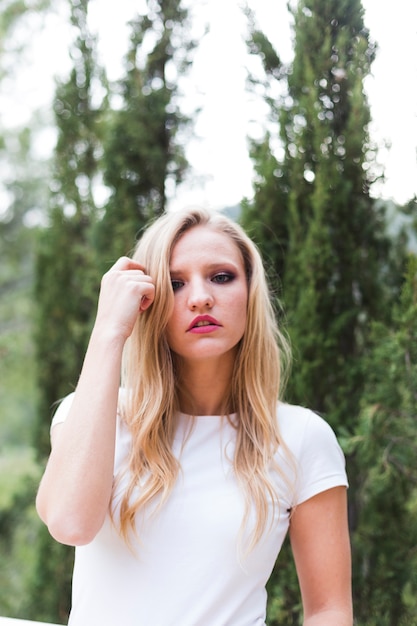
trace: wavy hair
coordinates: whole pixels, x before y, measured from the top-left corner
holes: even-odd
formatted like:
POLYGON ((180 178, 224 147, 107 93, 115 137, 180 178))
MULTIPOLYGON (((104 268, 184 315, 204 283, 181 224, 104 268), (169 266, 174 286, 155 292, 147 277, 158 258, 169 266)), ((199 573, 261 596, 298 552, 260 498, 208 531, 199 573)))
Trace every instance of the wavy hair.
POLYGON ((123 417, 132 435, 132 446, 129 461, 129 485, 121 500, 120 515, 120 532, 128 543, 130 531, 135 531, 137 511, 158 495, 160 507, 171 492, 179 471, 179 463, 172 453, 172 443, 175 430, 175 415, 178 410, 177 364, 167 342, 165 331, 173 306, 173 295, 169 267, 171 255, 175 244, 185 232, 196 226, 205 226, 229 236, 239 249, 243 260, 248 286, 247 321, 244 334, 239 344, 228 397, 225 404, 229 412, 237 412, 235 455, 233 461, 235 475, 245 495, 246 509, 242 529, 254 504, 257 520, 249 545, 254 545, 260 538, 266 527, 269 517, 268 499, 278 504, 278 497, 269 476, 275 453, 280 445, 286 451, 280 435, 276 417, 277 403, 283 388, 285 366, 289 360, 288 344, 279 329, 261 257, 255 245, 240 226, 223 215, 199 208, 193 208, 183 211, 168 213, 159 218, 146 230, 136 246, 133 258, 144 266, 155 282, 155 298, 151 307, 138 317, 133 333, 126 343, 122 371, 122 384, 128 391, 123 417), (140 482, 140 490, 135 489, 140 482))

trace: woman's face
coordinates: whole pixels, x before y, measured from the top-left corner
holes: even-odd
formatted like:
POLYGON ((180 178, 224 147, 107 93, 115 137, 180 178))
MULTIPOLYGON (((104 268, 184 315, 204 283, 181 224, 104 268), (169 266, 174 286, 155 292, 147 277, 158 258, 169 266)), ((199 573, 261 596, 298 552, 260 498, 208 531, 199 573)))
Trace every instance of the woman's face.
POLYGON ((171 281, 174 292, 174 306, 167 328, 167 340, 172 351, 185 360, 196 361, 221 357, 227 354, 233 354, 245 331, 247 314, 248 289, 244 265, 241 253, 234 241, 227 235, 208 226, 195 226, 185 232, 174 246, 170 262, 171 281))

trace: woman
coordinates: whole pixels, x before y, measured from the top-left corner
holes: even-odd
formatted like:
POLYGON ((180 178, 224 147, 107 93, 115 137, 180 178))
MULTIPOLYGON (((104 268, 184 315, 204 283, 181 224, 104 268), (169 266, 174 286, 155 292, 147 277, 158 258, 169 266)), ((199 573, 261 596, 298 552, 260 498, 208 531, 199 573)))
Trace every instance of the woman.
POLYGON ((198 209, 164 215, 153 223, 140 240, 132 259, 120 258, 103 278, 97 315, 77 390, 62 402, 53 420, 51 455, 36 498, 38 511, 56 541, 76 546, 71 626, 257 626, 265 623, 266 585, 288 528, 299 578, 306 626, 351 626, 350 555, 346 508, 346 478, 343 455, 329 426, 312 411, 278 402, 285 345, 276 326, 260 254, 240 227, 225 217, 198 209))

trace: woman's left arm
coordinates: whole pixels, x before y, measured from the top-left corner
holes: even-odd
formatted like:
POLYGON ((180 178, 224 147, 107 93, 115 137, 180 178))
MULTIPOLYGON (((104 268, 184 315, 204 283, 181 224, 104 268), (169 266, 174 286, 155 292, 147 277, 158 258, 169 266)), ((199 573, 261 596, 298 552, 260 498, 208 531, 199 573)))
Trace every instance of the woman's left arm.
POLYGON ((347 499, 345 487, 335 487, 314 496, 296 507, 293 512, 290 524, 290 536, 302 597, 304 613, 304 626, 352 626, 353 620, 351 585, 351 557, 347 515, 347 499))

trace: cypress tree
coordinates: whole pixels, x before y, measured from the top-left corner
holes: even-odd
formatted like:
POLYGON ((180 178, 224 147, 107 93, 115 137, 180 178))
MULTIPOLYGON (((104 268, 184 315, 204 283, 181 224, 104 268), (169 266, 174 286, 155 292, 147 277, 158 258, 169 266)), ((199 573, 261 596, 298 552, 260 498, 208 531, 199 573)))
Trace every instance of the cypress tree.
POLYGON ((123 104, 118 111, 113 112, 108 129, 104 160, 105 166, 105 181, 112 192, 103 217, 97 229, 96 242, 98 253, 103 259, 103 270, 119 256, 128 253, 133 245, 137 234, 150 220, 163 212, 167 204, 167 185, 174 186, 181 181, 187 165, 182 146, 179 142, 179 135, 188 123, 188 119, 180 113, 178 105, 178 80, 190 62, 189 56, 194 45, 188 35, 188 14, 186 9, 182 8, 180 0, 147 0, 148 12, 131 21, 130 46, 125 60, 126 74, 119 86, 123 104))
POLYGON ((417 369, 417 257, 411 255, 400 301, 395 308, 392 323, 388 325, 380 323, 373 323, 371 349, 366 361, 367 380, 362 400, 359 421, 346 447, 355 458, 356 464, 360 469, 357 499, 357 529, 354 535, 354 589, 355 613, 358 623, 370 626, 399 626, 417 623, 417 560, 415 549, 417 542, 417 499, 416 495, 417 473, 415 461, 417 450, 416 405, 417 369))
POLYGON ((244 199, 242 203, 241 223, 257 243, 267 264, 268 268, 275 277, 283 277, 288 247, 288 228, 286 210, 288 191, 288 182, 283 164, 274 153, 273 146, 279 134, 278 122, 280 107, 279 91, 286 77, 286 69, 277 52, 265 34, 259 29, 253 12, 246 8, 249 32, 247 43, 249 53, 259 59, 262 70, 261 75, 250 74, 248 78, 248 86, 255 89, 255 93, 261 93, 269 112, 266 121, 268 130, 260 140, 250 140, 250 156, 254 165, 254 194, 252 200, 244 199))
MULTIPOLYGON (((182 150, 175 140, 186 120, 180 115, 176 99, 178 75, 186 65, 191 44, 181 39, 186 15, 176 0, 148 1, 148 14, 133 21, 131 43, 126 62, 127 76, 120 84, 123 106, 110 110, 112 93, 96 63, 95 44, 87 25, 88 0, 71 0, 71 19, 79 34, 73 48, 74 66, 68 81, 58 85, 54 106, 58 131, 48 228, 44 230, 39 240, 36 271, 36 295, 38 303, 38 318, 36 338, 41 396, 36 441, 41 458, 49 452, 49 428, 52 406, 59 399, 75 388, 92 325, 102 267, 130 250, 136 233, 148 219, 164 210, 166 203, 165 185, 169 178, 178 183, 186 166, 182 150), (95 186, 102 184, 101 156, 103 160, 104 180, 112 192, 104 213, 94 205, 95 186), (107 96, 100 105, 94 106, 97 83, 102 85, 107 96)), ((54 542, 45 530, 38 539, 39 550, 38 565, 28 599, 29 612, 33 618, 50 621, 65 621, 69 610, 73 551, 54 542)))
POLYGON ((243 223, 253 232, 282 279, 284 303, 295 353, 295 362, 290 391, 291 399, 326 413, 334 426, 355 413, 361 381, 357 360, 366 339, 366 327, 369 320, 387 310, 382 304, 384 295, 379 279, 382 265, 388 249, 383 212, 369 195, 369 188, 376 175, 373 146, 367 132, 370 114, 362 83, 369 72, 376 51, 363 22, 363 10, 360 0, 348 1, 301 0, 292 10, 294 21, 294 60, 287 69, 283 66, 271 43, 252 21, 249 45, 251 53, 260 55, 266 77, 262 86, 270 109, 269 132, 281 137, 283 159, 274 157, 267 135, 264 142, 252 146, 256 174, 254 200, 244 205, 243 223), (270 83, 279 82, 280 95, 274 100, 270 83))
POLYGON ((242 204, 241 223, 257 243, 268 266, 269 270, 273 271, 275 278, 284 276, 284 271, 288 246, 288 228, 284 208, 286 204, 288 191, 285 185, 282 165, 274 154, 271 148, 271 139, 268 134, 260 142, 255 141, 251 143, 250 153, 254 166, 255 173, 254 182, 254 196, 252 200, 245 199, 242 204))
POLYGON ((295 12, 295 57, 288 78, 288 106, 282 109, 281 130, 285 145, 285 167, 289 181, 288 210, 288 251, 284 295, 296 357, 292 391, 294 399, 326 414, 334 426, 355 422, 362 381, 362 373, 357 361, 365 344, 368 321, 385 310, 380 280, 380 264, 387 251, 383 217, 368 192, 372 179, 372 147, 367 130, 370 114, 362 83, 369 72, 375 49, 363 24, 363 10, 360 0, 338 1, 309 0, 300 2, 295 12))
MULTIPOLYGON (((356 428, 366 372, 361 359, 368 349, 370 321, 375 318, 386 321, 390 316, 389 295, 383 284, 383 277, 389 272, 389 243, 385 233, 384 213, 369 195, 370 186, 377 175, 375 164, 375 149, 368 135, 370 113, 363 85, 375 55, 375 47, 363 23, 363 8, 360 0, 301 0, 291 9, 294 20, 294 59, 288 68, 283 68, 278 55, 271 52, 271 42, 251 23, 250 50, 260 55, 267 80, 263 84, 265 99, 270 108, 269 131, 280 137, 283 155, 270 167, 273 157, 271 149, 255 150, 255 199, 245 207, 244 224, 257 233, 262 247, 281 275, 283 302, 294 353, 294 364, 287 393, 290 401, 307 406, 323 414, 340 435, 356 428), (280 95, 273 101, 271 83, 275 81, 280 95)), ((269 624, 301 623, 301 610, 294 569, 290 562, 287 545, 270 581, 269 624)), ((353 459, 349 460, 352 531, 357 517, 356 484, 359 474, 353 459)))
MULTIPOLYGON (((100 122, 106 102, 99 106, 93 105, 93 88, 102 77, 95 60, 95 42, 89 31, 87 23, 88 0, 72 0, 71 5, 71 21, 77 32, 77 38, 71 51, 74 65, 67 82, 61 82, 57 87, 54 106, 58 136, 55 150, 52 189, 48 216, 49 224, 39 237, 35 271, 35 295, 37 303, 37 321, 35 339, 38 368, 39 402, 37 423, 34 436, 40 459, 44 460, 49 451, 49 429, 54 403, 74 389, 82 363, 90 331, 92 315, 95 309, 99 282, 91 246, 91 232, 96 216, 93 192, 100 153, 100 122)), ((60 622, 67 619, 70 602, 70 583, 72 568, 73 549, 57 544, 43 527, 38 540, 38 554, 36 571, 28 595, 28 610, 33 619, 60 622)))
POLYGON ((104 78, 97 66, 95 58, 95 42, 88 29, 87 22, 88 0, 72 0, 71 5, 71 20, 78 33, 72 52, 74 65, 68 81, 57 85, 54 107, 58 136, 54 156, 48 224, 39 238, 36 262, 36 278, 35 293, 38 305, 38 318, 36 339, 39 367, 39 384, 42 397, 36 444, 42 457, 49 451, 49 426, 51 405, 58 399, 72 390, 81 366, 90 329, 91 317, 95 307, 98 282, 93 261, 94 257, 91 246, 91 230, 96 218, 97 211, 94 200, 94 187, 99 170, 101 123, 106 105, 105 101, 98 106, 93 105, 93 85, 104 78))

